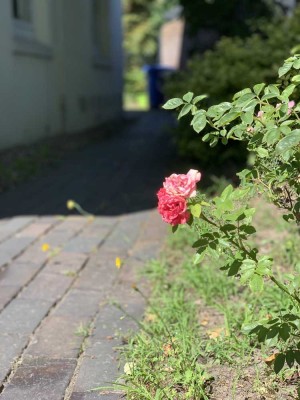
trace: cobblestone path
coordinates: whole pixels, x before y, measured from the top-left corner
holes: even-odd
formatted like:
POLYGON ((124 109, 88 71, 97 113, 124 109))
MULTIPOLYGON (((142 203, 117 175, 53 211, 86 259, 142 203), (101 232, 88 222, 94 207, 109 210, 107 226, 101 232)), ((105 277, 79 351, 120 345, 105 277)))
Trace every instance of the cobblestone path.
POLYGON ((122 398, 122 394, 108 390, 104 392, 90 391, 95 387, 108 386, 120 373, 117 347, 122 345, 122 335, 135 328, 134 323, 112 303, 119 302, 130 315, 138 317, 142 315, 144 303, 130 286, 138 280, 138 271, 144 267, 146 261, 158 255, 166 230, 153 207, 155 201, 154 194, 166 171, 165 167, 159 170, 163 160, 155 152, 158 148, 164 158, 163 123, 158 129, 153 116, 145 115, 133 126, 128 128, 127 137, 123 134, 98 145, 96 152, 95 147, 85 149, 75 160, 82 169, 82 174, 74 167, 75 159, 68 160, 57 170, 24 185, 13 191, 0 196, 0 206, 2 217, 0 221, 0 399, 5 400, 116 400, 122 398), (62 210, 66 214, 65 201, 72 197, 96 214, 94 218, 70 215, 60 215, 62 210), (119 257, 125 262, 119 271, 115 266, 115 257, 119 257), (153 132, 152 137, 145 141, 143 126, 146 132, 153 132), (77 192, 69 193, 75 183, 78 177, 77 192), (50 246, 48 251, 42 251, 42 246, 46 243, 50 246), (110 166, 109 161, 117 160, 119 164, 110 166), (93 187, 102 183, 102 191, 93 187), (102 167, 98 176, 96 171, 101 163, 102 167), (100 199, 105 188, 105 199, 100 199))

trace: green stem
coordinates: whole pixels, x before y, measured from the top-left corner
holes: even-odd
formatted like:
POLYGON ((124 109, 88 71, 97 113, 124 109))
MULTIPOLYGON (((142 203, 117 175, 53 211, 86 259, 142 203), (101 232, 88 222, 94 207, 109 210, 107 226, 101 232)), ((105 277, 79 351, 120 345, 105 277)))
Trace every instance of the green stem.
MULTIPOLYGON (((254 259, 254 261, 257 261, 256 258, 257 257, 253 258, 252 254, 246 249, 242 243, 241 244, 233 240, 229 235, 225 233, 226 237, 230 242, 232 244, 237 248, 243 251, 252 259, 254 259)), ((219 229, 221 228, 214 222, 206 217, 205 215, 201 214, 201 218, 206 222, 210 224, 219 229)))
POLYGON ((274 283, 284 292, 287 294, 296 301, 300 304, 300 299, 297 295, 290 293, 290 292, 285 285, 279 282, 274 276, 270 276, 270 278, 272 281, 274 283))

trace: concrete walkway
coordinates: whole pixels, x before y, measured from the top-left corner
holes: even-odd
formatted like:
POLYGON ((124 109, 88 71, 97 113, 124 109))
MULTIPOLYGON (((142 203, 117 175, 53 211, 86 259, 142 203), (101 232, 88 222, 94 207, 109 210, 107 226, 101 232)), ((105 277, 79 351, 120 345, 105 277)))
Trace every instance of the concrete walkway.
POLYGON ((0 316, 0 398, 4 400, 114 400, 122 398, 122 394, 108 390, 104 392, 89 391, 98 386, 109 386, 120 374, 117 347, 121 345, 128 331, 135 328, 131 319, 123 318, 123 312, 113 305, 112 301, 119 302, 128 313, 140 317, 144 307, 142 300, 130 287, 138 280, 138 271, 143 268, 146 261, 157 256, 167 230, 154 209, 156 203, 155 193, 164 178, 173 168, 173 151, 164 127, 173 124, 166 114, 156 112, 141 115, 120 134, 94 145, 89 146, 65 160, 57 169, 51 170, 38 178, 0 196, 0 316), (69 215, 64 205, 70 197, 95 214, 95 218, 69 215), (115 257, 120 257, 124 263, 119 271, 115 266, 115 257), (43 244, 50 246, 46 252, 42 250, 43 244))

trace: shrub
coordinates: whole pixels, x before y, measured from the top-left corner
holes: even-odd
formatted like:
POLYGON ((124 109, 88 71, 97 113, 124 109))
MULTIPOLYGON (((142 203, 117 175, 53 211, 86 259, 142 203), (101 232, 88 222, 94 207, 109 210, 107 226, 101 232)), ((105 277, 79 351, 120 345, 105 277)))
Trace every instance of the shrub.
POLYGON ((279 80, 277 84, 258 83, 252 88, 246 88, 234 95, 232 102, 223 102, 205 109, 197 107, 205 96, 195 96, 190 91, 181 98, 175 98, 167 102, 163 108, 170 109, 181 108, 180 115, 192 114, 191 124, 196 132, 200 133, 207 125, 211 130, 202 137, 203 142, 208 142, 212 147, 221 141, 225 145, 231 140, 244 142, 248 151, 256 155, 253 167, 240 172, 241 185, 235 189, 229 184, 220 195, 209 201, 201 192, 196 194, 190 190, 200 178, 200 172, 193 170, 186 175, 173 175, 165 180, 164 187, 159 193, 159 210, 165 220, 172 224, 174 232, 180 224, 187 222, 199 237, 193 245, 196 250, 195 264, 199 264, 206 257, 213 257, 219 260, 221 268, 230 277, 235 277, 244 285, 249 285, 254 297, 263 291, 264 285, 272 283, 278 287, 289 301, 289 305, 278 304, 278 311, 258 321, 253 314, 253 323, 243 327, 244 331, 256 336, 259 343, 265 343, 278 348, 273 368, 277 374, 286 364, 290 367, 300 362, 300 276, 293 261, 289 273, 280 281, 273 266, 277 261, 262 253, 252 244, 251 239, 256 230, 251 221, 256 210, 249 205, 250 198, 258 194, 265 194, 269 200, 283 211, 283 218, 299 228, 300 222, 300 107, 295 101, 300 83, 300 54, 296 54, 286 60, 283 66, 279 68, 279 80))
MULTIPOLYGON (((283 19, 279 24, 269 24, 263 27, 260 35, 256 34, 244 39, 238 38, 222 38, 217 44, 214 50, 208 51, 201 57, 197 56, 192 58, 186 70, 176 73, 167 83, 165 89, 168 97, 180 97, 186 92, 186 88, 196 93, 207 93, 208 97, 206 105, 212 105, 222 101, 226 101, 232 97, 234 93, 245 87, 252 86, 259 81, 268 83, 276 81, 277 71, 281 61, 288 56, 290 48, 300 42, 300 8, 298 8, 293 17, 283 19)), ((212 160, 214 164, 218 161, 221 166, 228 158, 239 162, 243 160, 244 154, 239 146, 233 146, 228 150, 220 145, 212 151, 203 147, 203 143, 195 138, 190 127, 187 119, 183 117, 175 134, 179 152, 183 156, 194 160, 201 161, 201 165, 210 165, 212 160)))

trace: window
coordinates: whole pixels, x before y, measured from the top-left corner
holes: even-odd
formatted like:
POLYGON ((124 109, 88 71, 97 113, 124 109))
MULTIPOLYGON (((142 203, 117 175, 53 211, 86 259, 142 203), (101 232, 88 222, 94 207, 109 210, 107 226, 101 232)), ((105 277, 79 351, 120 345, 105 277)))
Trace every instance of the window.
POLYGON ((29 0, 12 0, 12 7, 13 15, 14 19, 29 22, 30 24, 32 15, 31 14, 31 1, 29 0))
POLYGON ((99 63, 103 63, 109 62, 110 56, 111 44, 110 29, 111 31, 110 14, 110 1, 104 0, 93 0, 92 16, 93 20, 93 32, 94 52, 95 60, 99 63))
POLYGON ((48 20, 49 14, 49 7, 51 0, 11 0, 13 32, 14 38, 14 54, 19 55, 32 56, 37 57, 48 58, 52 57, 52 49, 49 47, 48 42, 50 37, 48 20))
POLYGON ((12 8, 12 15, 14 22, 14 29, 16 37, 20 37, 26 39, 32 39, 34 35, 32 21, 32 11, 31 6, 32 8, 31 0, 11 0, 12 8))

